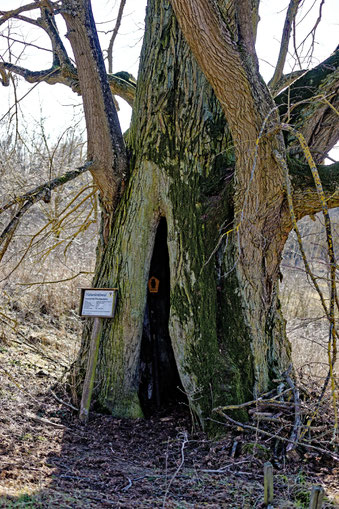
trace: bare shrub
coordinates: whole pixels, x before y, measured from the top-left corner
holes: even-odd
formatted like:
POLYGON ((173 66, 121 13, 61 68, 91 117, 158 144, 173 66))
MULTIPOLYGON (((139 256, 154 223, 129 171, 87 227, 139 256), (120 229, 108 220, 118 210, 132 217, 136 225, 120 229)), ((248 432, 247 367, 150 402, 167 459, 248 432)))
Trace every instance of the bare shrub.
MULTIPOLYGON (((302 258, 299 251, 295 235, 292 231, 286 244, 283 261, 281 267, 283 279, 280 289, 280 294, 284 315, 287 320, 287 331, 292 347, 293 358, 295 366, 306 376, 318 379, 319 383, 328 375, 328 355, 327 350, 329 335, 329 324, 321 305, 319 297, 305 271, 302 258)), ((307 257, 313 272, 316 276, 319 285, 327 303, 329 302, 329 269, 326 242, 322 218, 319 213, 312 221, 308 216, 300 221, 299 224, 307 257)), ((339 209, 334 209, 330 211, 332 221, 334 237, 334 246, 338 242, 339 209)), ((336 365, 338 369, 338 360, 336 365)))
MULTIPOLYGON (((94 267, 97 230, 98 207, 96 193, 89 176, 85 174, 55 191, 46 202, 39 202, 23 218, 2 261, 0 272, 0 283, 2 291, 0 305, 13 310, 24 320, 39 314, 56 318, 70 312, 77 310, 80 286, 90 286, 94 267)), ((2 138, 0 156, 0 172, 2 183, 0 201, 2 205, 39 184, 46 182, 72 168, 81 166, 84 156, 84 144, 82 133, 78 131, 76 125, 65 130, 55 142, 46 138, 42 124, 39 132, 25 138, 8 134, 2 138)), ((5 226, 13 213, 6 211, 0 218, 1 230, 5 226)))

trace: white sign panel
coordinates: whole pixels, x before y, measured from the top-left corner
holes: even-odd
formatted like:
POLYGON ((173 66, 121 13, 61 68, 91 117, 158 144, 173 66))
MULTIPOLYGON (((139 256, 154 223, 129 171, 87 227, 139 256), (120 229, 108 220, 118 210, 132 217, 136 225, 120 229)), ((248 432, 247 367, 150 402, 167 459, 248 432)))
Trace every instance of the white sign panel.
POLYGON ((117 293, 115 289, 83 289, 83 295, 81 313, 82 316, 103 317, 110 318, 114 316, 115 305, 116 297, 117 293))

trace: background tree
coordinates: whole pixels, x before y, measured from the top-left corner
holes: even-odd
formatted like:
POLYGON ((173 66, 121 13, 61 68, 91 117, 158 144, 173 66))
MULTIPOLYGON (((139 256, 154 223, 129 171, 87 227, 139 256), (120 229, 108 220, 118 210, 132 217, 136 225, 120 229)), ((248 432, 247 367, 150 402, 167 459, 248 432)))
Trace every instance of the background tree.
MULTIPOLYGON (((102 201, 102 230, 94 286, 119 288, 119 299, 115 318, 105 324, 101 340, 97 373, 96 396, 100 404, 117 416, 138 416, 169 399, 181 383, 192 411, 203 425, 216 405, 244 401, 265 390, 290 364, 290 352, 278 298, 279 267, 284 245, 292 226, 291 184, 295 219, 338 205, 337 183, 338 166, 318 167, 326 200, 321 202, 304 153, 291 126, 303 135, 315 161, 320 164, 338 139, 338 49, 323 63, 290 83, 296 76, 283 77, 286 48, 299 4, 292 0, 287 13, 277 70, 271 81, 272 93, 288 83, 290 87, 274 97, 260 76, 255 48, 259 2, 152 0, 148 2, 145 32, 137 88, 128 75, 107 76, 89 0, 64 0, 58 3, 36 2, 7 13, 2 12, 2 23, 11 17, 24 19, 22 12, 40 8, 40 17, 30 21, 44 29, 52 41, 53 65, 45 71, 32 72, 7 62, 0 63, 3 82, 8 83, 8 73, 16 73, 31 81, 63 82, 82 94, 86 120, 90 169, 102 201), (123 140, 111 92, 133 100, 133 116, 130 130, 123 140), (75 60, 75 65, 67 53, 54 19, 58 12, 65 21, 75 60), (146 289, 150 275, 160 280, 159 293, 153 295, 146 289)), ((333 285, 328 315, 331 322, 331 350, 335 356, 335 260, 333 252, 331 260, 333 285)), ((83 378, 87 358, 89 331, 85 330, 78 365, 79 381, 83 378)))

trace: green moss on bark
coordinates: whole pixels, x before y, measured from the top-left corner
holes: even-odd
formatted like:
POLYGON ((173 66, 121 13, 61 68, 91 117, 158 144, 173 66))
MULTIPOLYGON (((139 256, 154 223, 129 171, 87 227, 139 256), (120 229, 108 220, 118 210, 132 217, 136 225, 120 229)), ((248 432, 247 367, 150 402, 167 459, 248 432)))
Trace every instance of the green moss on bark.
MULTIPOLYGON (((180 377, 192 410, 203 425, 211 426, 207 420, 215 406, 245 402, 253 397, 253 389, 262 365, 269 362, 277 364, 271 372, 279 370, 279 356, 270 358, 277 342, 276 334, 282 334, 275 317, 277 302, 272 294, 267 295, 268 304, 263 305, 259 290, 253 302, 248 303, 245 285, 249 285, 242 271, 236 235, 225 233, 234 223, 233 198, 235 192, 233 179, 234 163, 233 144, 224 116, 211 88, 192 57, 173 16, 169 2, 154 0, 149 5, 145 38, 132 123, 128 138, 131 154, 131 176, 123 198, 114 217, 109 242, 97 266, 96 285, 118 286, 119 298, 116 317, 105 326, 99 354, 96 397, 113 415, 139 417, 141 412, 137 396, 139 377, 139 358, 143 320, 146 300, 146 289, 156 229, 161 216, 166 216, 168 231, 168 246, 170 270, 170 308, 169 331, 180 377), (271 313, 271 325, 266 328, 266 317, 271 313)), ((249 270, 260 279, 258 289, 266 283, 261 256, 249 270)), ((87 335, 85 335, 80 357, 85 359, 87 335)), ((239 411, 236 416, 244 420, 247 414, 239 411)), ((262 248, 259 255, 266 256, 262 248)), ((268 376, 262 375, 265 384, 268 376)))

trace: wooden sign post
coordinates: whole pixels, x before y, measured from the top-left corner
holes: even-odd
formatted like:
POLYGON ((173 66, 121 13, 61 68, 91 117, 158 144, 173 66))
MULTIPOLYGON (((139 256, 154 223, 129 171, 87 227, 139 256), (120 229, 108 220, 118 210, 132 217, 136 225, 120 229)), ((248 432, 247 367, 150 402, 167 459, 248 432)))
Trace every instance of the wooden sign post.
POLYGON ((270 504, 273 504, 273 467, 271 463, 267 461, 264 465, 264 503, 266 507, 274 507, 270 504))
POLYGON ((113 318, 115 311, 117 292, 117 288, 91 289, 82 289, 80 309, 80 315, 86 317, 93 317, 94 321, 91 336, 87 368, 83 388, 79 417, 80 422, 87 423, 89 416, 89 411, 92 395, 95 378, 95 373, 97 364, 100 341, 104 318, 113 318))

